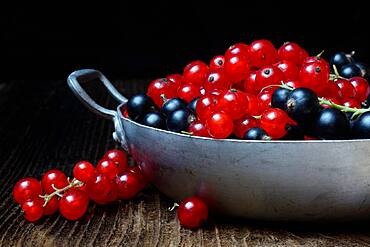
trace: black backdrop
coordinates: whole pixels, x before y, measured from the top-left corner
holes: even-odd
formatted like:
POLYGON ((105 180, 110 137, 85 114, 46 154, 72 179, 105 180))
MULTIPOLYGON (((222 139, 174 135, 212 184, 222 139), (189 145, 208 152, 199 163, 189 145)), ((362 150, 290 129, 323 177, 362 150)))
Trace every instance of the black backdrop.
POLYGON ((1 24, 0 53, 2 78, 25 79, 43 79, 64 78, 72 71, 79 68, 98 68, 110 77, 123 78, 150 78, 164 76, 168 73, 179 72, 187 62, 197 59, 208 61, 213 55, 221 54, 231 44, 240 41, 249 43, 256 39, 264 38, 271 39, 277 47, 285 41, 296 41, 314 55, 324 49, 328 55, 336 50, 350 51, 356 50, 358 59, 366 63, 370 62, 369 41, 369 30, 365 25, 368 13, 362 2, 353 1, 344 3, 337 2, 327 6, 322 5, 323 1, 296 1, 292 3, 284 1, 240 1, 240 3, 229 1, 222 3, 200 1, 196 2, 186 1, 145 1, 135 0, 112 3, 108 1, 97 3, 91 2, 85 5, 70 4, 64 1, 52 1, 48 4, 31 1, 24 3, 15 2, 10 6, 1 6, 0 11, 1 24))

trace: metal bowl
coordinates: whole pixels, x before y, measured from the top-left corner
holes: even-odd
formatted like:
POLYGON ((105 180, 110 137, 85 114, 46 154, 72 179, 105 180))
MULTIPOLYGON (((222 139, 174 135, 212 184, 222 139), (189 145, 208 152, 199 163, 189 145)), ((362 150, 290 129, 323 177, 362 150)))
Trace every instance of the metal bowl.
POLYGON ((101 116, 113 120, 115 126, 114 139, 120 142, 123 148, 128 151, 140 165, 145 175, 161 192, 177 201, 189 196, 196 195, 204 199, 212 210, 224 214, 254 219, 293 221, 340 220, 351 220, 369 218, 370 214, 370 162, 368 158, 370 153, 370 140, 298 141, 258 141, 204 138, 191 136, 153 128, 142 125, 123 117, 119 108, 125 105, 127 101, 99 71, 86 69, 73 72, 68 78, 68 84, 77 97, 91 110, 101 116), (100 79, 111 94, 122 104, 115 110, 109 110, 99 105, 89 97, 78 83, 96 78, 100 79))

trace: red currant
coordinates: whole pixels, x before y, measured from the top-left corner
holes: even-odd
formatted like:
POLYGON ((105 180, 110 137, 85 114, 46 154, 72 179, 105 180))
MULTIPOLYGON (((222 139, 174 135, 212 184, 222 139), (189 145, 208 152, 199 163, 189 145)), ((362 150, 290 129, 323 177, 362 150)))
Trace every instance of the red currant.
POLYGON ((247 44, 241 43, 237 43, 229 47, 225 53, 225 57, 230 57, 236 55, 241 54, 245 56, 248 56, 248 52, 249 48, 247 44))
POLYGON ((326 89, 320 96, 322 96, 328 98, 332 98, 341 99, 342 97, 342 93, 340 87, 338 86, 336 82, 329 80, 327 84, 327 88, 326 89))
POLYGON ((245 95, 247 99, 248 105, 247 103, 247 108, 245 109, 245 113, 248 115, 253 116, 257 116, 261 114, 261 111, 259 107, 259 101, 257 97, 258 96, 253 95, 249 93, 245 93, 245 95))
POLYGON ((299 68, 294 62, 287 60, 282 60, 277 63, 273 64, 277 67, 283 72, 285 81, 296 80, 298 77, 299 72, 299 68))
POLYGON ((95 174, 94 177, 87 182, 87 188, 88 194, 91 199, 98 204, 99 204, 103 205, 113 201, 117 198, 118 194, 118 189, 116 184, 104 174, 95 174))
POLYGON ((181 86, 180 87, 177 93, 177 96, 182 99, 186 101, 187 103, 191 102, 194 98, 198 97, 201 95, 200 91, 200 87, 194 84, 193 84, 186 83, 181 86))
POLYGON ((257 72, 255 71, 250 71, 248 76, 244 81, 244 91, 248 93, 254 94, 254 95, 259 93, 259 91, 256 85, 256 76, 257 72))
POLYGON ((276 66, 270 65, 268 66, 262 67, 262 68, 258 70, 256 76, 256 80, 257 88, 260 90, 265 87, 271 85, 280 85, 281 83, 284 79, 284 75, 282 71, 278 68, 276 66))
POLYGON ((350 81, 356 92, 355 97, 355 98, 358 102, 362 102, 366 100, 369 94, 370 90, 369 85, 367 80, 361 77, 354 77, 348 80, 350 81))
POLYGON ((227 138, 233 131, 233 121, 231 117, 227 114, 224 112, 219 111, 215 112, 207 119, 206 124, 209 133, 211 137, 218 139, 220 139, 227 138))
POLYGON ((273 139, 279 139, 283 137, 284 137, 287 132, 287 126, 290 124, 295 124, 284 111, 278 108, 271 108, 265 111, 264 111, 262 115, 260 120, 260 124, 261 128, 265 130, 269 136, 273 139))
POLYGON ((225 63, 224 70, 228 79, 229 79, 231 83, 234 83, 239 82, 247 78, 249 74, 249 62, 248 57, 242 54, 236 54, 238 55, 233 55, 225 58, 225 63))
POLYGON ((169 75, 165 78, 169 81, 175 92, 177 92, 178 89, 181 85, 183 81, 183 79, 182 75, 178 74, 171 74, 169 75))
POLYGON ((273 44, 269 41, 267 40, 257 40, 253 42, 252 42, 249 47, 249 55, 251 63, 251 66, 255 68, 260 68, 267 65, 270 65, 276 62, 277 56, 277 51, 273 44))
POLYGON ((265 89, 259 93, 257 97, 259 101, 259 107, 260 111, 262 111, 266 110, 271 107, 271 103, 272 95, 274 91, 275 90, 271 88, 267 88, 265 89))
POLYGON ((97 171, 102 174, 106 175, 109 179, 114 179, 118 173, 118 168, 115 162, 111 160, 102 158, 104 159, 99 161, 97 166, 96 167, 97 171))
POLYGON ((116 163, 116 164, 118 167, 118 172, 122 172, 127 170, 128 166, 128 160, 127 155, 124 151, 116 149, 112 149, 112 150, 107 151, 104 156, 105 159, 109 159, 116 163))
POLYGON ((244 92, 234 89, 230 89, 221 94, 218 99, 218 109, 221 109, 226 113, 234 120, 241 118, 245 113, 245 112, 248 107, 248 101, 246 96, 244 92))
POLYGON ((192 133, 193 136, 210 137, 210 136, 206 127, 202 122, 198 121, 194 121, 189 125, 188 132, 192 133))
POLYGON ((307 57, 303 60, 303 64, 308 64, 313 63, 320 64, 320 66, 325 67, 329 69, 329 63, 323 58, 319 55, 315 56, 307 57))
POLYGON ((23 178, 17 182, 13 189, 13 197, 15 201, 16 202, 20 204, 21 204, 27 200, 27 199, 31 199, 36 198, 40 195, 42 195, 42 188, 41 184, 37 179, 33 178, 23 178))
POLYGON ((119 175, 116 179, 116 183, 118 187, 118 198, 120 199, 124 199, 126 200, 131 199, 137 195, 143 188, 143 184, 135 173, 128 172, 124 172, 124 173, 119 175))
POLYGON ((308 53, 302 48, 297 44, 292 42, 285 42, 278 50, 278 58, 281 60, 287 60, 292 62, 298 65, 301 65, 303 61, 308 55, 308 53))
POLYGON ((145 178, 147 177, 144 177, 143 173, 140 167, 141 166, 136 165, 131 167, 130 167, 128 171, 129 172, 135 174, 138 179, 141 183, 142 184, 142 188, 144 188, 148 183, 147 179, 145 178))
POLYGON ((343 99, 342 104, 347 107, 351 108, 355 108, 360 109, 361 107, 361 102, 360 104, 357 100, 353 99, 343 99))
POLYGON ((205 81, 203 86, 206 92, 208 92, 214 90, 214 89, 219 90, 223 90, 228 89, 230 85, 225 74, 223 70, 214 70, 209 73, 205 81))
POLYGON ((355 89, 352 85, 350 81, 346 79, 339 79, 334 82, 338 85, 339 89, 340 87, 340 91, 341 93, 343 98, 354 98, 356 93, 355 89))
POLYGON ((300 84, 297 80, 290 80, 283 83, 287 84, 286 85, 294 89, 298 88, 300 87, 299 83, 300 84))
POLYGON ((61 189, 65 187, 69 184, 67 178, 67 177, 62 171, 55 169, 54 169, 46 172, 43 176, 41 181, 43 189, 46 194, 50 194, 54 192, 56 190, 53 188, 53 184, 56 189, 61 189))
POLYGON ((183 227, 192 229, 200 227, 208 218, 208 207, 205 202, 201 199, 197 197, 192 197, 188 198, 185 198, 180 204, 177 210, 177 215, 180 223, 183 227))
POLYGON ((246 115, 241 118, 237 120, 234 121, 234 128, 233 133, 239 138, 243 138, 245 133, 251 128, 256 127, 258 127, 258 123, 256 119, 254 117, 247 115, 246 115))
POLYGON ((92 178, 96 171, 94 166, 90 163, 87 161, 80 161, 74 166, 73 171, 73 176, 78 180, 85 183, 91 178, 92 178))
POLYGON ((198 86, 202 86, 208 74, 208 69, 209 71, 208 65, 203 62, 198 60, 190 63, 184 68, 183 75, 183 80, 185 83, 189 83, 194 84, 198 86))
MULTIPOLYGON (((59 207, 59 201, 57 197, 55 196, 53 196, 47 203, 43 210, 43 214, 46 215, 51 215, 57 212, 59 207)), ((41 200, 43 206, 44 200, 41 200)))
POLYGON ((320 95, 326 88, 328 83, 329 77, 329 67, 324 64, 325 63, 317 62, 310 62, 312 63, 307 63, 303 64, 300 70, 299 76, 300 86, 312 89, 313 90, 320 95))
POLYGON ((164 98, 169 99, 174 98, 176 94, 176 88, 174 87, 172 82, 165 78, 161 78, 159 79, 153 80, 149 85, 147 90, 147 94, 154 102, 158 107, 162 106, 164 102, 164 98))
POLYGON ((63 194, 63 195, 59 203, 59 208, 61 215, 65 218, 69 220, 76 220, 82 217, 86 212, 88 207, 89 201, 88 195, 84 192, 79 190, 70 190, 63 194))
POLYGON ((209 117, 214 111, 218 109, 218 97, 212 94, 207 94, 205 95, 200 97, 196 105, 196 113, 198 118, 203 121, 204 119, 204 121, 209 118, 209 117))
POLYGON ((212 70, 223 69, 224 67, 225 60, 224 56, 220 55, 216 55, 218 56, 213 57, 210 62, 210 66, 209 64, 210 70, 212 70))
POLYGON ((24 215, 25 219, 31 222, 34 222, 40 219, 43 215, 43 209, 42 205, 38 199, 27 199, 27 200, 23 202, 21 206, 23 211, 24 211, 24 215))

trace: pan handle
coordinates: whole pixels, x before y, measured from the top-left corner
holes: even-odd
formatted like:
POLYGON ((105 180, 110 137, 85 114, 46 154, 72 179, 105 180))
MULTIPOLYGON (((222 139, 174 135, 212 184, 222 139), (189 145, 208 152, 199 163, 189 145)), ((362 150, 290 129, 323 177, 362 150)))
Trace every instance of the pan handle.
POLYGON ((102 117, 112 120, 116 115, 116 111, 108 109, 96 103, 86 92, 81 86, 79 82, 84 83, 95 79, 99 79, 104 85, 108 91, 119 103, 123 103, 127 102, 127 98, 120 94, 107 78, 103 75, 100 71, 91 69, 81 69, 83 70, 78 70, 70 74, 67 79, 69 87, 79 100, 88 108, 93 112, 102 117))
POLYGON ((81 86, 79 82, 84 83, 95 79, 99 79, 104 85, 108 91, 120 104, 128 102, 127 98, 120 94, 107 78, 103 75, 100 71, 92 69, 82 69, 74 72, 69 75, 67 81, 70 88, 77 98, 89 109, 93 112, 102 117, 114 121, 115 131, 113 134, 113 138, 117 141, 120 142, 123 148, 128 152, 128 147, 122 123, 116 111, 104 107, 95 102, 86 92, 81 86))

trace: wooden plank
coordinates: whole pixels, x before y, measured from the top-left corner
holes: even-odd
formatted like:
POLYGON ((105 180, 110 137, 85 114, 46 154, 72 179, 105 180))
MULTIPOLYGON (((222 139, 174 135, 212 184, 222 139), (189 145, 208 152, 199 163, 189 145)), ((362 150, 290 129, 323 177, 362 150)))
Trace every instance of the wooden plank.
MULTIPOLYGON (((100 119, 86 110, 69 91, 64 81, 47 81, 35 83, 19 82, 3 85, 0 93, 0 246, 169 246, 370 246, 369 223, 322 225, 264 223, 238 219, 226 219, 213 216, 204 228, 194 231, 181 228, 176 218, 175 212, 170 212, 168 208, 173 202, 159 193, 155 188, 150 187, 145 190, 134 200, 116 202, 108 206, 99 206, 91 205, 88 214, 80 220, 75 222, 68 221, 58 215, 47 217, 35 224, 24 221, 19 206, 15 205, 11 197, 11 190, 16 181, 25 176, 39 177, 50 168, 58 168, 70 175, 74 163, 82 159, 96 163, 106 150, 115 146, 111 138, 112 124, 108 121, 100 119)), ((146 83, 139 81, 117 83, 127 96, 134 92, 143 91, 146 83)), ((111 105, 115 103, 100 90, 94 90, 98 101, 111 105)))

